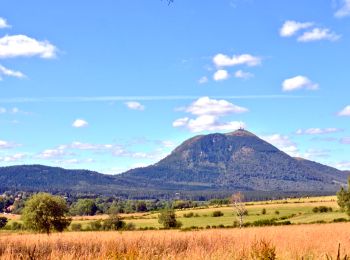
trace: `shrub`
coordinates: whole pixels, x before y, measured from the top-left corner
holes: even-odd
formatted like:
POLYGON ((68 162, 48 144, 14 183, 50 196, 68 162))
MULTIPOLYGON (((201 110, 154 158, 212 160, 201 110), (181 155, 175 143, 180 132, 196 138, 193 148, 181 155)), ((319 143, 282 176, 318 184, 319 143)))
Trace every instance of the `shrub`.
POLYGON ((216 211, 212 212, 212 217, 220 217, 224 215, 221 211, 216 211))
POLYGON ((6 226, 6 225, 8 221, 9 220, 5 217, 0 217, 0 229, 1 229, 6 226))
POLYGON ((276 215, 279 215, 280 213, 277 209, 275 212, 276 215))
POLYGON ((124 226, 123 230, 131 231, 136 229, 135 224, 130 222, 128 223, 124 226))
POLYGON ((267 212, 265 208, 263 208, 261 212, 261 214, 265 215, 266 213, 267 212))
POLYGON ((15 222, 12 222, 9 228, 11 230, 23 230, 24 228, 23 229, 23 224, 22 224, 18 222, 14 221, 15 222))
POLYGON ((337 218, 332 221, 336 223, 339 222, 347 222, 348 220, 344 218, 337 218))
POLYGON ((79 223, 73 223, 70 225, 70 229, 73 231, 81 231, 82 229, 82 225, 79 223))
POLYGON ((180 228, 182 225, 182 223, 176 220, 176 215, 174 210, 172 209, 165 209, 159 214, 158 218, 158 222, 163 225, 163 226, 165 229, 174 228, 180 228))
POLYGON ((188 218, 194 217, 194 213, 192 212, 188 212, 190 213, 185 213, 183 216, 183 217, 188 218))
POLYGON ((102 229, 102 222, 101 220, 98 220, 90 222, 90 230, 93 231, 98 231, 102 229))
POLYGON ((117 214, 113 214, 108 217, 108 218, 103 221, 102 225, 102 229, 105 230, 120 230, 125 228, 126 227, 126 223, 123 221, 121 219, 117 214))
POLYGON ((317 207, 315 207, 311 210, 315 213, 321 212, 320 213, 332 212, 333 210, 331 207, 321 206, 317 207))

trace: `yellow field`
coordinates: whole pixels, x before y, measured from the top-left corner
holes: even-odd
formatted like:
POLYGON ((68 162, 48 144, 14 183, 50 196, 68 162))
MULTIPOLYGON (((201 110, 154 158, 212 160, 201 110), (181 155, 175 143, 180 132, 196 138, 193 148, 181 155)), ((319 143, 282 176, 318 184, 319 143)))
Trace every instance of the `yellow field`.
POLYGON ((118 232, 90 232, 53 234, 49 236, 36 234, 22 234, 6 233, 0 234, 0 259, 7 259, 141 259, 252 259, 252 253, 262 249, 258 247, 254 247, 254 243, 262 240, 270 242, 271 247, 275 246, 277 259, 326 259, 327 255, 336 260, 338 246, 340 242, 342 256, 350 255, 350 223, 337 223, 335 224, 325 224, 303 225, 237 229, 221 229, 185 232, 177 231, 150 231, 118 232))

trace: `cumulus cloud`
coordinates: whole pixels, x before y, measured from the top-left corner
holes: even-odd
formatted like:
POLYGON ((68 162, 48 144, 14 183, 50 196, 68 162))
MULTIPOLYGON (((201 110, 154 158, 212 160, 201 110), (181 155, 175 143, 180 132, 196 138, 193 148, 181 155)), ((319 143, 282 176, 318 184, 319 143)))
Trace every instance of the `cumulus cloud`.
POLYGON ((44 159, 55 159, 60 158, 64 156, 69 155, 63 147, 59 147, 55 149, 47 149, 42 152, 38 155, 39 158, 44 159))
POLYGON ((15 77, 18 78, 23 78, 26 76, 21 72, 12 70, 5 67, 1 65, 0 66, 0 79, 1 81, 1 76, 15 77))
POLYGON ((194 115, 215 115, 219 116, 229 114, 236 114, 248 112, 248 109, 243 107, 238 106, 225 100, 221 100, 211 99, 208 97, 201 97, 185 109, 185 111, 194 115))
POLYGON ((349 105, 344 108, 339 112, 338 111, 338 116, 350 116, 350 105, 349 105))
POLYGON ((136 110, 143 111, 145 108, 145 106, 138 102, 134 101, 129 101, 131 102, 126 102, 125 104, 128 108, 132 110, 136 110))
POLYGON ((0 29, 7 28, 11 27, 8 23, 6 19, 1 17, 0 18, 0 29))
POLYGON ((72 124, 73 127, 77 128, 81 128, 86 127, 88 126, 88 122, 83 119, 76 119, 72 124))
POLYGON ((287 136, 279 134, 272 134, 274 135, 264 136, 263 135, 262 139, 275 146, 279 149, 288 154, 291 156, 295 157, 300 156, 296 143, 295 143, 287 136))
POLYGON ((350 15, 350 0, 341 0, 342 4, 341 8, 335 13, 335 17, 342 18, 350 15))
POLYGON ((262 59, 259 57, 254 56, 250 54, 233 55, 232 57, 227 56, 229 55, 221 54, 222 53, 215 55, 213 59, 214 64, 218 67, 226 67, 240 65, 253 66, 257 66, 261 64, 262 59))
POLYGON ((335 133, 343 131, 342 129, 336 128, 311 128, 307 129, 298 129, 296 132, 297 135, 317 135, 324 134, 335 133))
POLYGON ((213 76, 213 79, 216 81, 220 81, 225 80, 229 78, 229 74, 228 71, 222 69, 217 71, 216 71, 213 76))
POLYGON ((294 35, 299 31, 303 29, 309 28, 309 27, 313 26, 313 23, 309 22, 305 22, 303 23, 290 20, 285 22, 280 30, 280 36, 285 37, 290 37, 294 35))
POLYGON ((246 72, 242 70, 237 70, 239 71, 236 71, 234 75, 236 78, 247 79, 254 77, 254 74, 250 73, 251 72, 246 72))
POLYGON ((246 125, 243 122, 237 121, 224 122, 220 121, 220 117, 231 114, 238 114, 243 113, 248 111, 248 109, 233 104, 225 100, 221 100, 211 99, 208 97, 202 97, 195 101, 183 110, 188 113, 196 116, 195 118, 185 117, 177 119, 172 123, 173 127, 180 127, 185 128, 192 132, 213 131, 228 131, 235 130, 246 125))
POLYGON ((319 87, 319 85, 315 83, 314 83, 308 78, 300 75, 298 76, 284 80, 284 81, 282 84, 283 91, 292 91, 296 90, 301 89, 317 90, 319 87))
POLYGON ((314 28, 313 30, 305 32, 300 36, 298 37, 298 41, 301 42, 307 42, 323 40, 335 41, 339 40, 341 36, 333 32, 330 29, 326 28, 314 28))
POLYGON ((11 35, 13 36, 6 35, 0 39, 0 58, 30 57, 36 56, 47 59, 56 57, 57 48, 48 41, 40 41, 29 37, 25 35, 11 35))

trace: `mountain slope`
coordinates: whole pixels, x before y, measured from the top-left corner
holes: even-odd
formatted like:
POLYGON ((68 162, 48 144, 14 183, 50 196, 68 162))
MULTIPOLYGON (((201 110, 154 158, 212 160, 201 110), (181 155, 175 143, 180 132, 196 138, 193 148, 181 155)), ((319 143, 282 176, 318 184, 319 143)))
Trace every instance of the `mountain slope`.
POLYGON ((213 134, 197 136, 186 141, 178 147, 168 156, 156 164, 148 167, 128 171, 120 177, 132 180, 136 183, 148 185, 155 182, 168 186, 186 185, 190 188, 229 189, 252 190, 271 191, 275 190, 292 191, 314 191, 318 190, 327 191, 337 190, 340 184, 346 183, 346 174, 336 169, 309 161, 293 158, 248 131, 241 130, 226 134, 213 134))
POLYGON ((37 165, 25 165, 0 168, 0 192, 8 190, 68 192, 107 194, 127 197, 132 193, 139 198, 147 194, 172 194, 179 191, 216 193, 221 192, 230 192, 238 190, 244 191, 289 192, 317 192, 321 193, 337 191, 340 186, 347 184, 347 176, 350 174, 318 163, 298 158, 291 157, 265 141, 245 130, 238 130, 227 134, 213 134, 196 136, 185 141, 168 156, 155 164, 147 167, 134 169, 119 175, 106 175, 86 170, 68 170, 60 168, 37 165))

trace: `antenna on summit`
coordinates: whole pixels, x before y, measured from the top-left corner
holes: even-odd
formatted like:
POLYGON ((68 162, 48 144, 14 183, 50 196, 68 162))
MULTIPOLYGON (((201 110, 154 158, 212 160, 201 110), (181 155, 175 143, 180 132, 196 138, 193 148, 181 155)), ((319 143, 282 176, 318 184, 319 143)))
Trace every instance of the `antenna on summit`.
POLYGON ((240 130, 244 130, 244 127, 242 123, 240 123, 239 131, 240 130))

